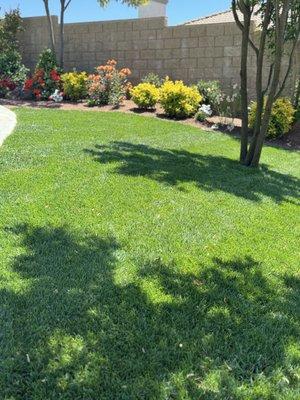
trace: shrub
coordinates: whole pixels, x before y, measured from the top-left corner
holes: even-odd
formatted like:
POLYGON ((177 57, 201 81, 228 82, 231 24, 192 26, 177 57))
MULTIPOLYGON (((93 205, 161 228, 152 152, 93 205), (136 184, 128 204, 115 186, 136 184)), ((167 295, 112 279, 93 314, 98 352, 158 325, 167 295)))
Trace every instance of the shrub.
POLYGON ((26 78, 28 71, 23 64, 19 50, 18 39, 18 33, 22 31, 22 21, 19 10, 17 9, 6 13, 3 19, 0 19, 0 82, 1 80, 0 89, 0 97, 4 96, 9 92, 14 90, 19 87, 22 87, 26 78))
POLYGON ((40 55, 39 56, 38 61, 36 65, 36 70, 43 70, 46 72, 44 73, 49 73, 53 70, 59 71, 58 70, 58 65, 55 53, 50 49, 44 49, 40 55))
POLYGON ((221 103, 223 100, 224 96, 221 89, 220 84, 218 81, 206 81, 202 80, 197 83, 197 87, 200 94, 203 98, 203 103, 211 106, 213 113, 218 113, 219 111, 219 107, 221 103))
POLYGON ((148 73, 141 81, 143 83, 148 83, 154 85, 155 87, 160 88, 162 85, 164 81, 165 80, 161 78, 156 74, 152 73, 148 73))
POLYGON ((32 77, 26 80, 24 87, 24 91, 28 94, 34 98, 38 100, 48 100, 57 90, 60 91, 61 87, 61 77, 57 66, 56 57, 54 53, 49 49, 45 49, 40 55, 36 67, 35 71, 32 77))
MULTIPOLYGON (((295 111, 290 100, 286 98, 280 98, 275 101, 272 109, 270 121, 267 133, 267 138, 274 138, 279 137, 289 132, 292 126, 294 119, 295 111)), ((251 128, 254 128, 255 121, 257 108, 257 103, 253 101, 250 108, 249 117, 249 124, 251 128)))
POLYGON ((202 99, 196 87, 189 87, 184 85, 182 81, 178 81, 174 82, 167 79, 160 89, 160 102, 167 116, 177 118, 185 118, 194 115, 196 112, 202 99))
POLYGON ((0 80, 0 97, 5 97, 8 92, 15 90, 16 86, 15 82, 14 82, 9 78, 4 78, 0 80))
POLYGON ((0 80, 3 81, 2 88, 0 91, 0 96, 5 96, 9 91, 13 90, 17 87, 22 87, 26 79, 28 71, 26 67, 22 63, 21 56, 17 50, 10 49, 0 54, 0 80), (8 81, 14 84, 8 85, 3 82, 7 82, 8 81))
POLYGON ((159 89, 154 85, 150 83, 141 83, 132 89, 131 93, 132 97, 132 99, 137 106, 144 109, 154 108, 157 103, 159 100, 159 89))
POLYGON ((72 101, 78 101, 87 97, 87 81, 88 75, 84 72, 79 73, 77 72, 69 72, 71 73, 66 73, 61 76, 61 78, 63 86, 63 91, 66 98, 72 101))
POLYGON ((54 94, 56 90, 60 90, 61 83, 61 79, 59 73, 55 70, 51 70, 50 72, 46 72, 42 69, 38 69, 31 78, 27 79, 24 85, 24 91, 31 96, 37 100, 47 100, 54 94))
POLYGON ((89 98, 88 105, 90 106, 111 104, 117 108, 125 98, 128 92, 130 85, 128 81, 128 76, 132 73, 127 67, 120 70, 117 69, 117 62, 114 60, 109 60, 106 65, 103 65, 96 68, 96 73, 89 76, 87 84, 88 86, 88 92, 89 98))

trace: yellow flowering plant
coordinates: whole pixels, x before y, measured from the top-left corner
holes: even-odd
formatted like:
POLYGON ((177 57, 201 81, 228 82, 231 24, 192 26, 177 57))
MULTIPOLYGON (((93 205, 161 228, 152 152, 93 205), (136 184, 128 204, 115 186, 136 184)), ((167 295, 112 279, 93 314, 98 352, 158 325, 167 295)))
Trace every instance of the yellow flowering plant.
POLYGON ((167 79, 161 87, 160 90, 160 102, 167 116, 174 118, 186 118, 195 115, 199 107, 202 97, 199 93, 196 87, 189 87, 185 85, 182 81, 176 81, 174 82, 168 79, 167 79))
POLYGON ((84 72, 69 72, 71 73, 66 73, 62 75, 61 79, 63 84, 63 88, 64 96, 68 99, 75 102, 83 99, 87 97, 87 85, 88 75, 84 72))
POLYGON ((131 90, 131 94, 133 102, 140 108, 145 109, 149 109, 154 108, 159 100, 159 90, 154 84, 148 83, 141 83, 135 87, 131 90))

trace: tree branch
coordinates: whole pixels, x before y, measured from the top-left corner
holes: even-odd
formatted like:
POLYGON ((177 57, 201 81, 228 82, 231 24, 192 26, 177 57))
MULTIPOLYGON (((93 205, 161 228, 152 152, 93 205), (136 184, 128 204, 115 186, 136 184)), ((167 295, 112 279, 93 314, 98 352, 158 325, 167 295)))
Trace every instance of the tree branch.
MULTIPOLYGON (((239 2, 237 3, 236 0, 232 0, 232 9, 235 21, 240 30, 242 31, 244 30, 244 26, 240 20, 237 11, 237 5, 240 7, 243 7, 239 2)), ((254 51, 257 56, 259 51, 258 49, 250 37, 248 39, 250 45, 254 51)), ((248 9, 250 10, 251 16, 253 12, 253 8, 248 9)), ((245 8, 242 9, 246 12, 246 8, 245 8)), ((244 8, 245 6, 245 4, 243 2, 244 8)), ((243 12, 242 12, 244 16, 245 13, 243 12)))
POLYGON ((295 40, 294 41, 293 45, 289 58, 289 62, 287 70, 285 76, 281 85, 280 88, 275 96, 275 99, 278 99, 282 93, 286 85, 288 77, 289 77, 291 70, 293 62, 295 51, 299 37, 299 32, 295 40))

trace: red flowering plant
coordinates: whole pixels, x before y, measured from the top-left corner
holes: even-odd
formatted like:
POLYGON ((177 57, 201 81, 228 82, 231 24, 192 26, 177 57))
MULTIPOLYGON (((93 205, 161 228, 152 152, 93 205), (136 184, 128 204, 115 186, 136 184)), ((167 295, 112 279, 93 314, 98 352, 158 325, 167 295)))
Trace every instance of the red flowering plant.
POLYGON ((114 60, 109 60, 106 65, 102 65, 96 68, 95 73, 89 76, 88 81, 88 91, 89 99, 88 104, 89 106, 104 105, 110 104, 117 108, 121 104, 126 97, 130 84, 128 81, 131 72, 127 67, 120 70, 117 69, 117 62, 114 60))
POLYGON ((43 69, 37 69, 31 78, 27 79, 24 85, 24 91, 30 94, 37 100, 48 100, 55 91, 60 89, 61 85, 61 80, 60 75, 57 70, 54 69, 48 72, 43 69))
POLYGON ((33 76, 26 80, 24 87, 24 91, 31 96, 37 100, 48 100, 57 90, 60 91, 62 85, 60 73, 58 68, 55 54, 49 49, 45 49, 40 56, 33 76))
POLYGON ((15 82, 10 78, 7 77, 5 78, 0 79, 0 97, 5 97, 7 94, 8 93, 15 90, 17 86, 15 82))

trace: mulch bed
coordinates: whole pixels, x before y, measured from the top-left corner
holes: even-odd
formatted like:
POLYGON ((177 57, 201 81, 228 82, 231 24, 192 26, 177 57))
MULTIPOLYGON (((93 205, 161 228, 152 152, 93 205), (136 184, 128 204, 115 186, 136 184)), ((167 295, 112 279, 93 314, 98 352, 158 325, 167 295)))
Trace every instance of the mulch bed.
MULTIPOLYGON (((15 99, 0 99, 0 104, 11 108, 21 107, 42 108, 52 109, 73 110, 89 111, 94 112, 106 112, 110 111, 130 113, 170 120, 170 118, 166 117, 159 105, 154 111, 146 111, 138 109, 131 100, 127 100, 117 109, 111 106, 93 107, 88 107, 86 103, 70 103, 72 102, 55 103, 51 101, 13 100, 15 99)), ((197 127, 204 130, 213 131, 212 126, 219 123, 219 129, 217 130, 230 135, 239 136, 241 125, 241 119, 226 119, 218 117, 210 117, 205 123, 201 123, 192 118, 176 121, 180 123, 197 127), (227 131, 226 125, 231 123, 235 124, 235 129, 231 132, 227 131)), ((290 132, 282 137, 275 140, 267 140, 268 145, 280 147, 293 150, 300 150, 300 121, 298 121, 290 132)))

